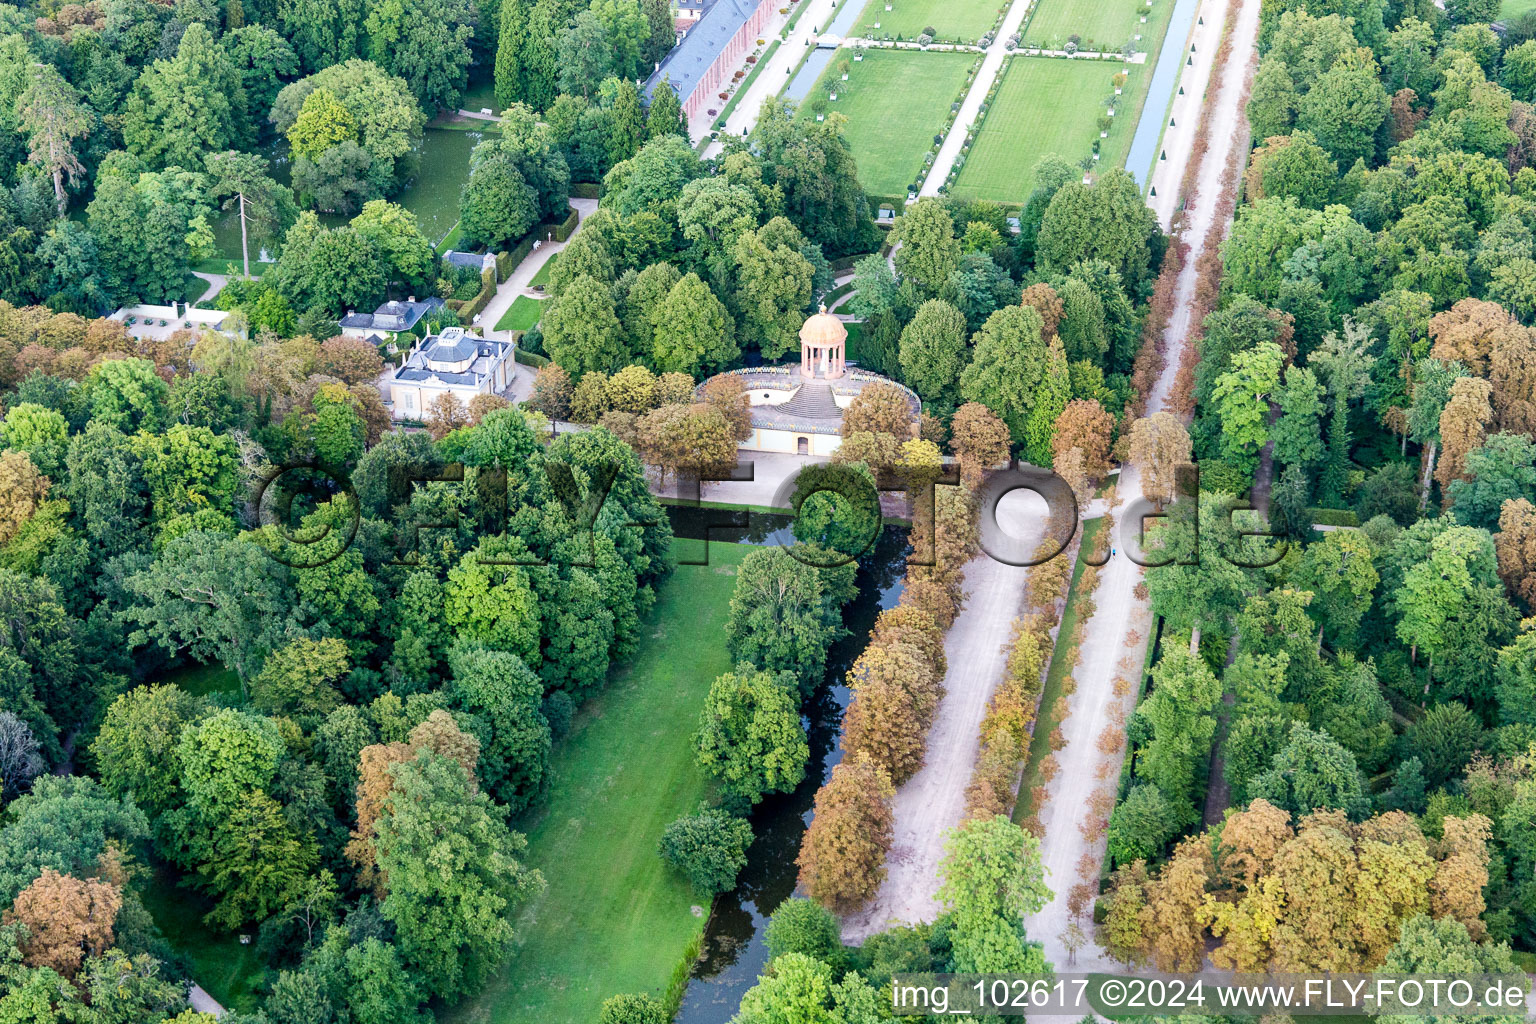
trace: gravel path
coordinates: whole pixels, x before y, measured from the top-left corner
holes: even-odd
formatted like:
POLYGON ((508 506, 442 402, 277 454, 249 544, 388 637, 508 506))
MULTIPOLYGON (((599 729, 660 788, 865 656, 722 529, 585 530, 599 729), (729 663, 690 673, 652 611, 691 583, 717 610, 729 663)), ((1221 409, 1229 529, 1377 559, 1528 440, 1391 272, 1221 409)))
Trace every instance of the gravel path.
POLYGON ((199 1013, 209 1014, 217 1018, 222 1018, 225 1012, 224 1008, 197 984, 192 983, 188 993, 188 1000, 192 1010, 199 1013))
MULTIPOLYGON (((1044 944, 1047 959, 1061 969, 1069 960, 1059 937, 1071 919, 1066 906, 1068 891, 1078 880, 1077 866, 1085 853, 1101 859, 1105 840, 1087 841, 1078 826, 1089 814, 1089 798, 1102 786, 1113 786, 1121 756, 1111 758, 1116 769, 1105 782, 1098 781, 1096 768, 1106 757, 1097 750, 1097 737, 1111 721, 1111 708, 1117 705, 1129 713, 1135 698, 1114 696, 1113 681, 1121 673, 1120 661, 1128 658, 1132 679, 1140 670, 1151 625, 1150 609, 1134 593, 1143 571, 1123 555, 1112 559, 1101 571, 1094 615, 1087 624, 1068 720, 1062 726, 1067 745, 1056 754, 1061 769, 1049 787, 1048 803, 1040 816, 1045 829, 1041 855, 1055 896, 1050 904, 1025 922, 1028 935, 1044 944)), ((1198 193, 1203 197, 1189 212, 1181 235, 1191 246, 1176 287, 1176 302, 1165 335, 1165 364, 1147 405, 1148 415, 1166 407, 1190 328, 1200 257, 1217 208, 1216 197, 1224 169, 1235 148, 1248 146, 1248 129, 1243 114, 1243 75, 1251 73, 1261 0, 1245 0, 1233 32, 1233 47, 1220 79, 1225 84, 1207 115, 1209 145, 1199 169, 1198 193)), ((1123 540, 1137 536, 1136 510, 1127 503, 1140 495, 1138 466, 1123 467, 1117 492, 1116 533, 1123 540)), ((1076 969, 1108 969, 1115 966, 1092 941, 1076 956, 1076 969)), ((1207 27, 1225 17, 1225 4, 1219 0, 1205 0, 1201 13, 1207 27)))
MULTIPOLYGON (((988 699, 1003 672, 1011 624, 1018 613, 1028 570, 998 563, 983 552, 967 565, 965 572, 966 605, 947 634, 945 646, 948 668, 944 681, 945 691, 928 736, 926 765, 897 791, 893 803, 895 834, 885 880, 870 907, 843 920, 843 941, 856 944, 897 922, 931 922, 940 911, 935 895, 939 882, 937 872, 946 832, 960 823, 965 807, 965 795, 979 747, 979 731, 988 699)), ((1044 500, 1034 492, 1020 490, 1004 495, 997 508, 999 523, 1008 534, 1035 543, 1042 534, 1047 511, 1044 500)))
POLYGON ((578 214, 578 223, 566 242, 550 241, 544 242, 526 257, 498 287, 497 291, 479 315, 477 326, 482 337, 490 338, 494 336, 496 324, 519 295, 536 295, 528 289, 528 284, 543 266, 564 248, 584 226, 587 217, 598 208, 598 200, 571 198, 568 203, 578 214))
MULTIPOLYGON (((1149 195, 1147 202, 1166 232, 1179 208, 1179 186, 1184 183, 1184 174, 1200 123, 1201 108, 1205 103, 1205 92, 1211 81, 1211 70, 1216 64, 1216 52, 1221 46, 1221 23, 1226 17, 1226 4, 1218 0, 1205 0, 1189 33, 1189 44, 1195 48, 1188 56, 1194 64, 1185 63, 1178 85, 1183 92, 1174 94, 1173 102, 1168 105, 1168 119, 1175 123, 1163 129, 1159 159, 1153 162, 1150 184, 1156 195, 1149 195)), ((1171 47, 1175 42, 1169 38, 1162 45, 1171 47)))
POLYGON ((945 182, 965 143, 966 136, 979 119, 981 107, 1001 69, 1004 59, 1010 52, 1006 46, 1007 40, 1016 33, 1021 32, 1024 21, 1032 6, 1029 0, 1013 0, 991 44, 986 50, 982 66, 964 100, 951 129, 946 137, 921 189, 921 196, 935 196, 945 182))

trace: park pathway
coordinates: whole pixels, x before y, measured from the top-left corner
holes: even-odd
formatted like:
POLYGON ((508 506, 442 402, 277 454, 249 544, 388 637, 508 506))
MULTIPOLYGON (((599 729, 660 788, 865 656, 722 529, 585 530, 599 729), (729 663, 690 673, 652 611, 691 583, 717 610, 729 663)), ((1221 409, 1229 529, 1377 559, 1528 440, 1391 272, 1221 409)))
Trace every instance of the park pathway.
POLYGON ((198 985, 194 982, 190 985, 188 996, 189 1005, 193 1011, 210 1015, 216 1018, 222 1018, 226 1011, 217 1001, 198 985))
POLYGON ((519 295, 538 296, 527 286, 543 266, 566 246, 583 227, 588 216, 598 208, 598 200, 573 198, 568 202, 578 213, 578 224, 566 242, 548 241, 527 256, 498 287, 497 292, 479 315, 478 326, 483 337, 494 338, 496 324, 519 295))
MULTIPOLYGON (((1060 969, 1068 963, 1068 953, 1060 938, 1072 918, 1067 908, 1068 891, 1078 880, 1078 865, 1086 854, 1095 862, 1104 855, 1104 838, 1086 838, 1079 826, 1090 815, 1089 800, 1097 788, 1116 785, 1120 755, 1113 758, 1116 769, 1103 783, 1096 779, 1096 768, 1106 757, 1097 750, 1097 737, 1113 720, 1112 707, 1131 712, 1135 697, 1114 695, 1114 679, 1124 671, 1134 680, 1140 671, 1152 625, 1150 608, 1135 592, 1143 570, 1121 554, 1101 569, 1094 616, 1087 622, 1069 715, 1062 727, 1067 743, 1056 755, 1061 769, 1048 788, 1048 801, 1040 816, 1044 829, 1041 854, 1054 900, 1024 922, 1030 938, 1044 943, 1046 958, 1060 969)), ((1180 236, 1190 246, 1176 285, 1174 308, 1164 333, 1163 367, 1144 411, 1149 415, 1167 408, 1192 322, 1201 258, 1219 207, 1220 184, 1229 159, 1243 157, 1249 145, 1249 133, 1243 110, 1247 81, 1253 69, 1261 0, 1243 0, 1232 30, 1232 49, 1220 73, 1217 95, 1207 111, 1209 144, 1198 168, 1196 202, 1187 212, 1180 236)), ((1138 517, 1147 507, 1140 499, 1139 467, 1133 464, 1122 467, 1115 511, 1119 548, 1139 535, 1138 517)), ((1077 970, 1108 969, 1116 966, 1091 939, 1074 959, 1077 970)), ((1201 15, 1207 24, 1225 19, 1225 0, 1203 0, 1201 15)))
MULTIPOLYGON (((897 922, 931 922, 938 914, 938 869, 947 832, 962 823, 967 793, 979 747, 979 732, 988 701, 1005 668, 1012 624, 1020 610, 1029 569, 1002 564, 982 552, 965 567, 965 605, 944 640, 948 666, 944 681, 945 692, 928 735, 925 765, 897 791, 893 801, 894 841, 887 859, 887 876, 869 907, 843 920, 843 941, 856 944, 897 922)), ((1010 537, 1020 538, 1026 551, 1039 542, 1048 515, 1044 500, 1032 491, 1016 490, 1005 495, 996 508, 999 524, 1010 537)))
MULTIPOLYGON (((1149 179, 1148 201, 1165 233, 1170 230, 1172 220, 1182 201, 1179 193, 1191 156, 1220 40, 1226 5, 1208 0, 1201 3, 1196 23, 1191 30, 1186 49, 1188 53, 1178 84, 1180 91, 1175 94, 1167 112, 1171 125, 1164 128, 1160 142, 1160 150, 1149 179)), ((1217 125, 1213 123, 1208 136, 1213 140, 1217 137, 1217 125)), ((1164 47, 1177 45, 1171 35, 1164 43, 1164 47)), ((1239 107, 1235 113, 1241 121, 1243 112, 1239 107)))
POLYGON ((1032 6, 1029 0, 1013 0, 984 57, 981 69, 975 77, 952 127, 945 139, 922 187, 920 196, 937 196, 961 152, 968 134, 978 122, 981 108, 996 79, 1009 52, 1005 44, 1011 36, 1020 32, 1032 6))

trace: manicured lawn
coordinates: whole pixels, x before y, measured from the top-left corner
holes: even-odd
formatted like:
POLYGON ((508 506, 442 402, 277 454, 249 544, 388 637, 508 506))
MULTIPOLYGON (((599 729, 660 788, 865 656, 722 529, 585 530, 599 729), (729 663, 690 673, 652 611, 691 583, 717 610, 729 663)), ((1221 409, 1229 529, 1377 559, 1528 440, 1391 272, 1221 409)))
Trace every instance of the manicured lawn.
POLYGON ((1118 47, 1131 40, 1139 25, 1139 15, 1148 14, 1150 23, 1158 5, 1171 10, 1173 0, 1154 0, 1154 8, 1147 8, 1144 0, 1037 0, 1037 5, 1026 27, 1024 37, 1027 43, 1049 49, 1060 49, 1072 34, 1080 36, 1080 48, 1087 50, 1118 47))
POLYGON ((631 666, 615 674, 606 690, 583 706, 569 735, 556 744, 551 766, 552 785, 532 817, 514 824, 529 837, 528 863, 542 871, 549 888, 515 922, 520 948, 482 994, 439 1016, 443 1024, 593 1024, 603 999, 621 992, 646 992, 660 997, 690 942, 701 933, 710 902, 665 869, 655 850, 664 826, 697 807, 710 788, 695 764, 691 737, 711 681, 730 666, 723 630, 738 563, 751 547, 716 542, 709 545, 709 566, 681 566, 661 588, 656 608, 646 622, 642 648, 631 666))
POLYGON ((536 324, 540 318, 543 302, 524 296, 518 296, 496 324, 494 329, 498 331, 509 330, 526 331, 536 324))
POLYGON ((841 50, 809 94, 800 116, 813 117, 822 101, 826 112, 836 111, 850 118, 845 134, 857 163, 859 180, 870 194, 904 196, 910 186, 922 176, 924 156, 948 121, 951 105, 961 97, 975 54, 871 49, 860 63, 849 60, 849 81, 842 82, 840 66, 846 55, 841 50), (834 85, 837 89, 837 101, 828 99, 834 85))
POLYGON ((885 10, 887 0, 869 0, 854 33, 874 38, 913 39, 930 27, 936 30, 936 38, 940 40, 959 40, 972 43, 992 27, 1003 4, 1000 0, 889 0, 892 10, 885 10), (874 28, 874 22, 880 22, 880 28, 874 28))
POLYGON ((1034 811, 1032 795, 1034 788, 1044 782, 1040 774, 1040 763, 1051 753, 1050 738, 1058 723, 1053 712, 1070 671, 1068 667, 1077 624, 1078 586, 1085 567, 1084 556, 1092 554, 1095 539, 1103 523, 1103 518, 1094 518, 1083 523, 1079 550, 1056 642, 1041 693, 1038 716, 1034 728, 1013 817, 1014 822, 1024 822, 1034 811))
POLYGON ((143 888, 143 902, 170 945, 189 960, 192 978, 226 1009, 245 1012, 254 1011, 258 1004, 256 993, 265 971, 257 952, 255 930, 250 930, 250 944, 241 944, 238 935, 216 932, 204 925, 201 918, 212 908, 212 903, 195 891, 178 885, 172 873, 162 867, 143 888))
POLYGON ((1504 0, 1501 10, 1501 18, 1509 19, 1532 10, 1536 10, 1536 0, 1504 0))
POLYGON ((529 281, 529 287, 536 288, 547 284, 557 253, 546 258, 544 262, 529 281))
POLYGON ((1035 165, 1045 155, 1056 154, 1074 163, 1090 155, 1098 135, 1097 118, 1106 112, 1113 91, 1112 76, 1123 68, 1130 75, 1108 138, 1101 141, 1099 170, 1122 166, 1135 128, 1132 107, 1140 107, 1135 97, 1150 74, 1147 66, 1097 60, 1015 56, 984 120, 952 190, 956 197, 1018 203, 1026 200, 1032 191, 1035 165))

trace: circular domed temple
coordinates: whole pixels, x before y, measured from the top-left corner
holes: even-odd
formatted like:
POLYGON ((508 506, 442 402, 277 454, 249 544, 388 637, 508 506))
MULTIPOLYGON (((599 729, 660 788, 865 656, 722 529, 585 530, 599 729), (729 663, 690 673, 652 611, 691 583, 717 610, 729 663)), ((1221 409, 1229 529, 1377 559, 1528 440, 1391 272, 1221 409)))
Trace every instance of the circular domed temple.
POLYGON ((738 446, 750 450, 824 456, 832 454, 840 444, 843 412, 863 388, 878 383, 892 385, 908 395, 914 425, 922 409, 916 393, 884 376, 847 366, 846 355, 847 329, 841 321, 824 309, 806 320, 799 333, 801 352, 799 363, 767 367, 752 367, 731 371, 742 380, 751 408, 752 434, 738 446))

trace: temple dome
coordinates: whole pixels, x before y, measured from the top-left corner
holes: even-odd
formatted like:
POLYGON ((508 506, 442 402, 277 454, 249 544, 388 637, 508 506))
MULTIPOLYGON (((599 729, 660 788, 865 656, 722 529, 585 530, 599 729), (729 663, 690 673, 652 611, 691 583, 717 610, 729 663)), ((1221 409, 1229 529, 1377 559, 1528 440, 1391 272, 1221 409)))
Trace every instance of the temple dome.
POLYGON ((823 309, 806 320, 799 333, 799 337, 803 344, 821 347, 844 344, 847 336, 846 326, 837 318, 823 309))

